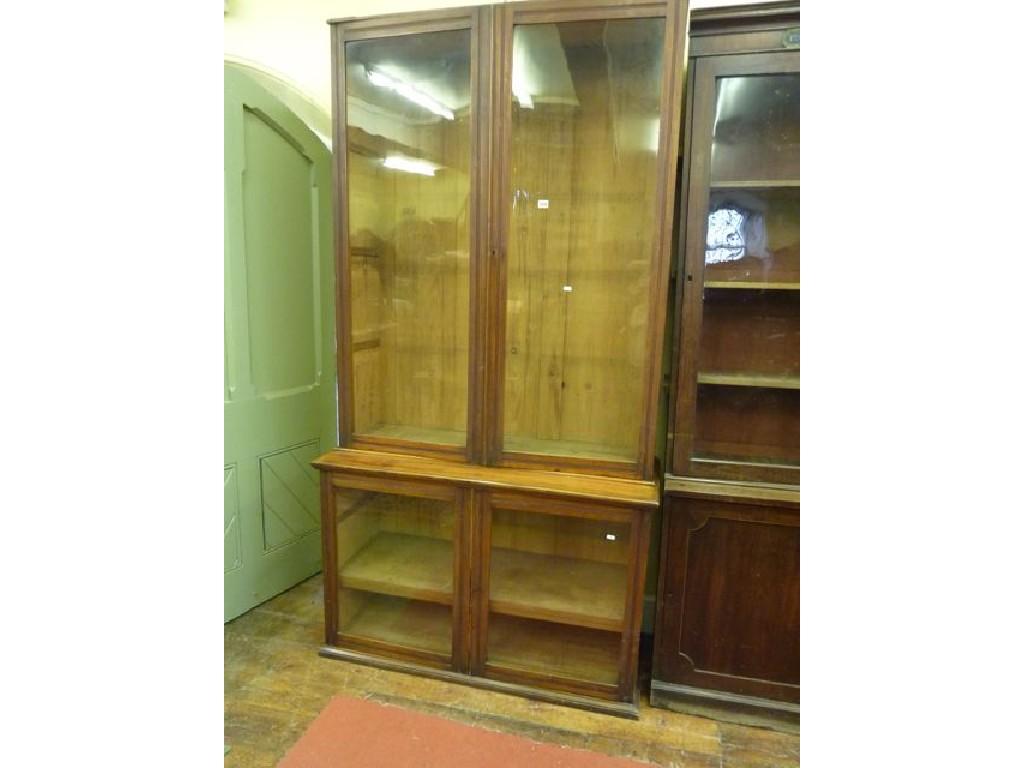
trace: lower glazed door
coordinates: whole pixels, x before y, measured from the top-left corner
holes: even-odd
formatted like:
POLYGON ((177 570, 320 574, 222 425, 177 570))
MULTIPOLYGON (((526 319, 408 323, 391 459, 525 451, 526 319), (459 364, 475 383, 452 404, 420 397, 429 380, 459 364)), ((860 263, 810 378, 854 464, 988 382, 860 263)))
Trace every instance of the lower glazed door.
POLYGON ((333 611, 328 609, 328 644, 381 656, 387 656, 442 668, 459 668, 461 624, 459 567, 464 515, 461 490, 452 486, 390 480, 385 482, 355 477, 336 478, 330 491, 329 517, 333 517, 334 570, 336 602, 333 611))
POLYGON ((638 559, 641 514, 628 508, 544 499, 513 493, 485 493, 482 503, 482 561, 480 565, 481 596, 476 672, 489 678, 604 698, 630 701, 634 698, 636 641, 636 584, 641 583, 638 559))

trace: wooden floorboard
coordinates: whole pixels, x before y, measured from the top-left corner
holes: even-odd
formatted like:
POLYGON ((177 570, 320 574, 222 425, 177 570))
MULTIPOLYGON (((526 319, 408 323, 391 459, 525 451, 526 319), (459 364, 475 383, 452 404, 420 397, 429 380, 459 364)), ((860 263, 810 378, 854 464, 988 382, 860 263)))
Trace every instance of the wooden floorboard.
POLYGON ((225 625, 225 745, 231 748, 225 758, 225 768, 273 767, 334 695, 359 696, 533 739, 647 761, 657 765, 676 768, 752 768, 756 766, 799 766, 799 736, 736 725, 650 707, 644 691, 637 722, 474 688, 320 657, 317 652, 323 642, 321 577, 316 576, 225 625))

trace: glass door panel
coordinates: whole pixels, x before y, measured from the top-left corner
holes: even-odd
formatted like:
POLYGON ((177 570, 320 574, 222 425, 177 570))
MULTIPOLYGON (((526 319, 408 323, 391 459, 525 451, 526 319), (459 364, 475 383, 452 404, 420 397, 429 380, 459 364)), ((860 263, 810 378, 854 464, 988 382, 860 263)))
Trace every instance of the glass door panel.
POLYGON ((336 494, 339 632, 343 639, 365 640, 452 657, 452 607, 454 599, 454 538, 456 515, 453 502, 357 490, 338 490, 336 494))
POLYGON ((347 42, 345 47, 348 229, 352 307, 354 432, 361 435, 454 445, 465 444, 469 367, 470 226, 469 221, 471 140, 470 30, 455 30, 347 42))
POLYGON ((510 216, 508 229, 503 422, 505 451, 624 461, 636 461, 641 429, 652 258, 655 241, 664 21, 663 17, 518 25, 513 28, 510 145, 510 216))
POLYGON ((799 187, 777 187, 760 189, 742 188, 714 190, 710 193, 704 259, 705 265, 704 288, 739 288, 746 287, 783 290, 799 289, 800 207, 799 187))
POLYGON ((702 117, 710 123, 711 160, 705 188, 700 190, 707 201, 703 254, 693 254, 703 260, 703 315, 696 361, 696 409, 692 457, 700 460, 799 466, 800 279, 799 274, 799 73, 788 72, 779 74, 750 74, 701 79, 698 88, 715 87, 714 114, 702 117))
POLYGON ((487 666, 538 673, 569 679, 608 684, 618 682, 619 658, 627 599, 631 530, 629 523, 496 508, 492 510, 487 651, 487 666))
POLYGON ((717 79, 717 94, 711 150, 711 180, 713 185, 724 183, 749 183, 756 180, 799 180, 799 74, 788 74, 723 77, 717 79))

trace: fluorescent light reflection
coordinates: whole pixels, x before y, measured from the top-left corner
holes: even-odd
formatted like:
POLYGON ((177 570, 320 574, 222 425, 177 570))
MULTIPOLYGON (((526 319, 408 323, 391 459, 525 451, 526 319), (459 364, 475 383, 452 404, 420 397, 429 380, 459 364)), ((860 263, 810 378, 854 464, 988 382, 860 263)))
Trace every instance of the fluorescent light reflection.
POLYGON ((410 101, 447 120, 454 120, 454 114, 452 110, 426 94, 418 90, 410 84, 376 70, 366 68, 366 75, 369 81, 376 86, 392 90, 410 101))
POLYGON ((428 176, 434 176, 436 171, 440 167, 427 161, 409 158, 399 155, 388 155, 383 161, 383 166, 387 168, 409 173, 428 176))

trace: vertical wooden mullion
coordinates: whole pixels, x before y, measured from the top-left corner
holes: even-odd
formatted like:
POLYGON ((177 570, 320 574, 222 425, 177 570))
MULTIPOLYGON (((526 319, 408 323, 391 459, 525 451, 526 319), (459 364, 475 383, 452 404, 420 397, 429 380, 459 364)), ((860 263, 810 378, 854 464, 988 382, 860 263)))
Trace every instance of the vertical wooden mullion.
POLYGON ((325 643, 330 646, 337 646, 338 619, 337 554, 337 534, 335 501, 330 472, 320 471, 321 521, 324 597, 325 643))
POLYGON ((673 469, 677 472, 690 473, 696 431, 697 361, 703 313, 703 281, 709 187, 711 127, 715 97, 715 74, 712 64, 706 60, 699 60, 695 67, 692 139, 690 149, 690 185, 688 190, 685 234, 686 252, 684 268, 680 278, 683 282, 682 342, 678 361, 679 397, 677 406, 673 469))
POLYGON ((490 169, 492 149, 491 120, 493 77, 493 9, 489 6, 483 6, 473 10, 471 84, 473 102, 472 129, 473 134, 471 207, 473 231, 471 235, 471 338, 474 346, 470 356, 470 371, 467 459, 473 463, 486 463, 490 400, 487 389, 488 349, 490 331, 488 287, 490 279, 491 223, 489 204, 492 182, 490 169))
POLYGON ((351 333, 351 279, 349 258, 348 213, 347 134, 346 86, 344 27, 334 23, 331 27, 333 80, 332 101, 334 128, 333 136, 334 206, 334 239, 337 291, 336 302, 339 445, 343 447, 350 443, 354 430, 354 372, 351 333))
POLYGON ((655 610, 654 633, 654 645, 652 653, 652 679, 658 679, 661 664, 662 646, 667 635, 665 616, 666 563, 668 562, 668 554, 669 544, 668 540, 670 511, 667 497, 663 496, 661 507, 661 525, 659 553, 659 563, 655 610))
POLYGON ((619 670, 619 697, 625 701, 632 701, 636 687, 638 670, 636 662, 638 655, 644 593, 644 583, 650 534, 651 511, 647 507, 634 510, 630 526, 631 540, 629 575, 629 586, 624 614, 624 628, 621 640, 619 670))
POLYGON ((673 348, 671 352, 671 369, 668 410, 668 433, 666 447, 666 461, 669 472, 678 473, 684 472, 684 466, 675 453, 677 434, 681 426, 677 418, 677 409, 681 408, 680 387, 682 368, 683 313, 686 285, 686 243, 687 223, 686 218, 690 193, 692 130, 695 73, 693 68, 688 68, 685 79, 685 111, 680 133, 680 150, 682 154, 682 165, 677 218, 679 229, 673 257, 676 269, 675 295, 673 304, 674 312, 673 348))
POLYGON ((464 628, 468 621, 468 615, 465 609, 465 598, 467 590, 466 568, 468 564, 466 551, 467 535, 467 516, 466 509, 469 492, 460 487, 455 489, 453 501, 455 516, 455 521, 452 545, 453 549, 453 565, 452 635, 451 666, 456 671, 463 671, 465 667, 466 645, 464 628))
POLYGON ((475 574, 476 588, 474 592, 474 611, 475 619, 473 631, 473 656, 471 670, 473 675, 484 676, 487 656, 487 643, 489 612, 489 590, 491 545, 492 511, 489 494, 485 491, 476 491, 475 515, 477 535, 475 545, 475 574))
POLYGON ((511 121, 511 11, 503 6, 494 6, 490 38, 492 47, 491 63, 492 77, 489 90, 490 102, 490 183, 488 191, 489 245, 488 249, 489 277, 487 288, 489 310, 488 349, 486 360, 487 397, 488 405, 484 463, 491 465, 499 463, 503 444, 505 312, 507 289, 507 236, 509 161, 509 125, 511 121))
POLYGON ((643 394, 641 426, 638 449, 638 463, 641 477, 648 480, 653 476, 654 466, 655 434, 661 388, 662 354, 667 298, 675 186, 674 182, 678 151, 682 83, 685 71, 688 21, 687 2, 674 0, 666 4, 665 31, 665 45, 663 51, 661 105, 661 129, 659 139, 655 229, 656 233, 651 265, 646 355, 647 388, 643 394))

